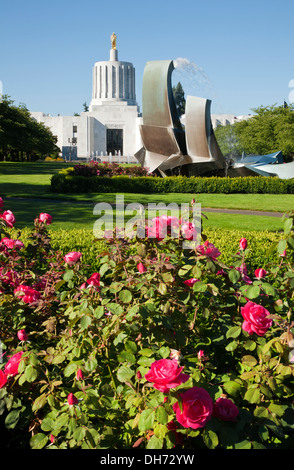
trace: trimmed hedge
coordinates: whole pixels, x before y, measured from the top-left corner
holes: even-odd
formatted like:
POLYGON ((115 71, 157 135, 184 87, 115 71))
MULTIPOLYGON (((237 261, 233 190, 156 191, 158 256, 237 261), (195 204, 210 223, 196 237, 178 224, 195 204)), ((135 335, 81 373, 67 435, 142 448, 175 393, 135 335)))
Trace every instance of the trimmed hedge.
MULTIPOLYGON (((271 246, 282 238, 283 234, 274 232, 264 231, 250 231, 246 232, 238 230, 205 229, 204 232, 210 242, 217 246, 221 253, 220 259, 224 264, 231 265, 234 261, 234 254, 239 251, 239 239, 246 238, 248 242, 248 252, 246 256, 246 262, 249 269, 254 270, 257 268, 264 267, 268 262, 276 260, 277 256, 276 251, 269 255, 267 253, 271 246)), ((98 258, 99 254, 105 250, 106 246, 104 240, 96 240, 91 230, 79 229, 69 231, 61 229, 59 230, 47 230, 50 236, 53 249, 61 251, 63 255, 72 251, 79 251, 83 253, 83 262, 89 266, 89 273, 97 270, 99 266, 99 262, 98 258)), ((31 232, 29 228, 24 228, 20 238, 17 230, 12 230, 11 235, 12 238, 19 238, 26 246, 29 242, 28 238, 31 232)))
POLYGON ((194 177, 176 176, 163 178, 159 177, 138 177, 122 176, 104 177, 96 176, 90 177, 74 176, 63 173, 59 173, 51 177, 51 188, 52 192, 61 193, 143 193, 151 194, 168 193, 223 193, 227 194, 232 193, 245 193, 290 194, 294 194, 294 179, 284 180, 277 177, 264 177, 260 176, 252 177, 238 177, 234 178, 226 177, 194 177))

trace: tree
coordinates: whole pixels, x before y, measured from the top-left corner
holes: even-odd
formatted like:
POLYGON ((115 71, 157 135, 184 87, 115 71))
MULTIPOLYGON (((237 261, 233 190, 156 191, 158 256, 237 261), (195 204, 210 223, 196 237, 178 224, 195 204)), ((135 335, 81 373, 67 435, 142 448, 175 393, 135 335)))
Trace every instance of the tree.
POLYGON ((252 110, 255 114, 248 120, 239 122, 234 124, 234 128, 236 136, 240 141, 246 154, 253 154, 262 155, 276 152, 281 150, 286 161, 293 161, 294 153, 294 105, 292 104, 287 107, 274 105, 265 107, 263 106, 252 110))
POLYGON ((185 114, 185 110, 186 102, 184 91, 180 82, 178 82, 178 84, 172 88, 174 98, 177 110, 180 117, 184 114, 185 114))
POLYGON ((84 111, 87 112, 89 111, 89 108, 86 102, 83 103, 84 111))
POLYGON ((0 158, 6 160, 6 159, 17 160, 35 160, 46 155, 56 155, 61 150, 56 146, 57 139, 43 123, 39 123, 33 119, 25 105, 15 106, 12 101, 8 96, 4 95, 0 104, 0 158))
POLYGON ((215 135, 222 151, 225 156, 235 157, 242 154, 243 150, 246 154, 263 155, 277 152, 281 150, 285 161, 292 161, 294 156, 294 105, 292 104, 286 107, 274 105, 270 106, 261 106, 252 110, 255 114, 250 119, 241 121, 229 126, 220 126, 215 129, 215 135))

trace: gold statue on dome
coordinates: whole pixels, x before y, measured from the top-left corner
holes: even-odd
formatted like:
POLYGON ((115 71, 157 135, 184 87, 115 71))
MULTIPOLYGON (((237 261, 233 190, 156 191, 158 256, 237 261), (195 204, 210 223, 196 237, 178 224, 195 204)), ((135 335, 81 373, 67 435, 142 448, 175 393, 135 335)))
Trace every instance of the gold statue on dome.
POLYGON ((113 31, 113 34, 111 36, 112 49, 116 49, 116 41, 117 37, 115 33, 113 31))

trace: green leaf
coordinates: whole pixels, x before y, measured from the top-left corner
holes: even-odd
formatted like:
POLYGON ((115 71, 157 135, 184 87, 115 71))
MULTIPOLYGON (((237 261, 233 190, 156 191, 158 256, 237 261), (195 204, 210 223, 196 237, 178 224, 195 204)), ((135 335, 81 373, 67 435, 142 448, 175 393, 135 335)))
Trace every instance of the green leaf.
POLYGON ((246 287, 245 296, 249 298, 250 299, 254 299, 258 297, 260 293, 260 287, 256 285, 250 285, 246 287))
POLYGON ((156 411, 156 418, 158 421, 160 423, 164 425, 168 423, 168 414, 164 407, 160 406, 159 406, 156 411))
POLYGON ((32 411, 36 411, 42 408, 47 402, 47 396, 45 393, 36 398, 32 406, 32 411))
POLYGON ((249 355, 244 355, 242 359, 242 363, 250 367, 254 367, 257 363, 257 359, 253 356, 249 355))
POLYGON ((114 303, 108 303, 106 306, 109 311, 113 314, 118 315, 122 314, 124 310, 122 306, 118 304, 114 303))
POLYGON ((228 274, 229 276, 230 281, 234 284, 238 282, 240 278, 240 272, 235 269, 231 269, 228 274))
POLYGON ((7 429, 14 429, 19 420, 20 414, 20 409, 14 409, 6 416, 5 421, 5 425, 7 429))
POLYGON ((71 279, 72 281, 72 279, 74 275, 74 271, 72 270, 68 270, 64 273, 63 278, 63 280, 67 282, 69 282, 71 279))
POLYGON ((293 225, 293 221, 292 218, 289 218, 285 220, 284 225, 284 230, 285 234, 289 234, 291 231, 293 225))
POLYGON ((209 449, 213 449, 216 448, 219 442, 217 434, 214 431, 210 430, 205 430, 204 428, 203 435, 203 440, 205 444, 209 449))
POLYGON ((102 306, 98 306, 94 311, 94 315, 96 319, 100 319, 104 315, 105 311, 104 307, 102 306))
POLYGON ((230 352, 234 351, 237 347, 238 346, 238 342, 234 341, 230 342, 225 348, 226 350, 230 352))
POLYGON ((27 381, 30 382, 34 382, 36 379, 38 375, 38 373, 36 369, 31 365, 28 365, 25 370, 24 374, 27 381))
POLYGON ((263 282, 261 286, 265 293, 265 294, 273 296, 277 295, 276 294, 276 289, 268 283, 263 282))
POLYGON ((240 335, 242 330, 241 327, 237 326, 236 326, 229 328, 229 329, 226 334, 226 337, 229 338, 236 338, 240 335))
POLYGON ((145 409, 147 410, 143 410, 139 418, 138 427, 140 432, 149 430, 153 428, 154 421, 155 417, 155 410, 151 409, 145 409))
POLYGON ((241 441, 235 444, 234 447, 236 449, 251 449, 252 445, 250 441, 246 440, 242 440, 244 441, 241 441))
POLYGON ((127 340, 125 343, 125 349, 130 352, 134 354, 138 353, 137 352, 137 346, 135 342, 133 341, 127 340))
POLYGON ((83 315, 81 318, 80 323, 82 329, 84 330, 88 328, 91 324, 92 322, 91 317, 87 315, 83 315))
POLYGON ((118 380, 123 383, 128 381, 134 376, 134 372, 131 368, 126 366, 123 366, 118 369, 117 376, 118 380))
POLYGON ((81 427, 76 428, 73 433, 73 438, 78 442, 83 440, 86 434, 86 431, 84 427, 80 426, 81 427))
POLYGON ((205 292, 207 289, 207 284, 206 284, 201 281, 197 281, 199 282, 195 282, 193 286, 193 291, 198 292, 205 292))
POLYGON ((119 292, 119 296, 120 300, 124 303, 129 303, 131 302, 133 297, 131 292, 128 290, 124 289, 119 292))
POLYGON ((245 394, 244 399, 248 401, 250 403, 256 403, 256 404, 260 403, 260 390, 257 388, 249 388, 245 394))
POLYGON ((30 440, 30 447, 33 449, 41 449, 47 444, 48 440, 48 436, 43 433, 37 433, 39 434, 35 434, 30 440))
POLYGON ((63 372, 65 377, 68 377, 75 373, 77 369, 77 364, 75 363, 69 363, 65 368, 63 372))
POLYGON ((229 395, 234 396, 238 395, 240 392, 242 387, 240 383, 233 381, 227 381, 229 382, 225 382, 223 386, 224 389, 229 395))
POLYGON ((148 442, 146 448, 149 449, 162 449, 163 447, 163 439, 158 437, 154 435, 153 435, 148 442))
POLYGON ((285 240, 280 240, 277 247, 277 250, 279 254, 283 254, 283 253, 286 249, 287 245, 287 241, 285 240))

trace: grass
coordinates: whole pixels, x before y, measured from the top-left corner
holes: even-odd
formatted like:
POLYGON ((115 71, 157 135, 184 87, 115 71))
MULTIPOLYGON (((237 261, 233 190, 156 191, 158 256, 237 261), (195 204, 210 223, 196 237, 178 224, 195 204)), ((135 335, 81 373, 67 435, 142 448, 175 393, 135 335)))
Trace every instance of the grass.
MULTIPOLYGON (((51 176, 62 169, 73 165, 73 163, 49 162, 20 163, 16 162, 0 162, 0 194, 6 201, 6 207, 12 210, 16 217, 18 227, 32 226, 34 218, 41 212, 49 212, 53 217, 54 223, 51 227, 55 230, 61 228, 68 230, 75 228, 92 230, 97 216, 92 213, 96 202, 116 203, 116 194, 112 193, 94 194, 58 194, 50 192, 50 184, 51 176)), ((146 205, 153 203, 175 204, 190 203, 193 196, 203 208, 221 208, 280 212, 283 213, 293 209, 294 205, 294 195, 252 194, 181 194, 177 193, 160 195, 146 194, 124 194, 124 204, 135 203, 146 205)), ((280 218, 264 216, 260 217, 256 215, 226 214, 207 212, 208 220, 204 220, 204 227, 249 230, 262 230, 267 229, 273 231, 280 230, 283 226, 280 218)))

